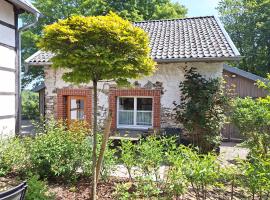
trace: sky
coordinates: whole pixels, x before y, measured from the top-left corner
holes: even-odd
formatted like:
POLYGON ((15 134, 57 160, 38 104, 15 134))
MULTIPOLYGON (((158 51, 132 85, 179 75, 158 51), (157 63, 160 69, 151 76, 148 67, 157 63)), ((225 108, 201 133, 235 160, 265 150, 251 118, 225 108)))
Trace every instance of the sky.
POLYGON ((215 8, 217 7, 218 3, 221 0, 175 0, 173 1, 178 2, 188 8, 188 12, 187 15, 188 17, 203 16, 210 15, 214 15, 218 16, 218 13, 216 9, 215 8))

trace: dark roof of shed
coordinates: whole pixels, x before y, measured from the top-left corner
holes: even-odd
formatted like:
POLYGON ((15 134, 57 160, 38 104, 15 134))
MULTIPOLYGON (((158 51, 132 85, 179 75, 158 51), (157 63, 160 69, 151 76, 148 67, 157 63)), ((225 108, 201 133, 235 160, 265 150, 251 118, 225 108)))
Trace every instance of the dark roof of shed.
POLYGON ((33 92, 38 92, 43 89, 45 88, 45 84, 43 81, 41 84, 37 86, 32 89, 33 92))
POLYGON ((224 64, 223 68, 224 70, 237 75, 241 76, 250 80, 255 81, 260 80, 264 82, 268 82, 267 81, 266 79, 262 77, 246 71, 240 69, 235 67, 232 67, 226 64, 224 64))
MULTIPOLYGON (((212 16, 206 16, 204 17, 199 17, 178 19, 145 21, 141 22, 135 22, 134 25, 141 28, 149 34, 150 40, 151 54, 152 58, 158 62, 170 62, 205 61, 213 60, 217 61, 230 60, 236 60, 240 58, 240 54, 233 43, 222 25, 216 17, 212 16)), ((31 65, 48 65, 52 64, 50 61, 54 54, 42 51, 38 51, 27 59, 25 62, 31 65)))

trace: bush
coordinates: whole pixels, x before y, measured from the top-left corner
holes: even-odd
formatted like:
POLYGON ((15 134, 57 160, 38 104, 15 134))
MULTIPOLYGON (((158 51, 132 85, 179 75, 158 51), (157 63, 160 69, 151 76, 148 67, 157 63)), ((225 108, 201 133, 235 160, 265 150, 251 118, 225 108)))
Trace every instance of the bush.
MULTIPOLYGON (((238 98, 233 102, 233 106, 234 110, 231 117, 233 122, 237 126, 241 134, 246 138, 245 142, 248 147, 253 155, 254 156, 261 156, 265 158, 269 155, 270 147, 270 141, 269 143, 270 137, 270 97, 268 94, 266 97, 262 97, 257 99, 252 99, 249 97, 242 99, 238 98)), ((257 83, 258 87, 270 92, 270 74, 268 74, 266 82, 258 81, 257 83)))
POLYGON ((28 185, 25 198, 27 200, 51 200, 55 199, 53 194, 49 194, 48 189, 48 187, 45 182, 39 180, 38 176, 34 175, 36 176, 33 176, 27 180, 27 185, 28 185))
POLYGON ((123 163, 127 170, 129 175, 129 179, 132 180, 132 171, 131 173, 132 167, 135 167, 137 163, 136 156, 136 148, 132 143, 130 140, 122 140, 121 143, 121 145, 119 149, 120 151, 120 161, 123 163))
POLYGON ((11 172, 18 172, 22 173, 26 172, 27 169, 29 164, 29 155, 27 151, 27 146, 26 148, 27 141, 26 139, 13 138, 9 139, 0 141, 0 176, 4 176, 11 172))
POLYGON ((138 165, 141 169, 143 172, 145 176, 154 176, 156 181, 160 181, 159 172, 160 165, 161 165, 164 160, 164 154, 165 156, 164 149, 164 144, 163 140, 166 140, 164 139, 160 139, 154 136, 150 136, 146 138, 148 139, 143 140, 139 143, 137 147, 137 151, 139 155, 137 159, 138 159, 138 165))
POLYGON ((52 121, 47 124, 46 134, 40 134, 34 138, 30 146, 29 152, 30 156, 30 160, 32 167, 33 172, 38 174, 42 178, 54 178, 56 177, 61 178, 65 181, 75 180, 78 176, 77 171, 80 167, 84 167, 84 163, 90 161, 85 161, 84 158, 88 159, 87 155, 91 154, 91 146, 87 144, 86 140, 86 136, 88 133, 88 129, 82 129, 79 131, 74 132, 70 130, 66 130, 64 126, 58 123, 52 121))
POLYGON ((21 92, 22 100, 22 119, 35 119, 39 117, 39 95, 37 93, 25 90, 21 92))
POLYGON ((241 185, 246 188, 247 188, 250 193, 251 193, 252 197, 253 200, 257 198, 255 197, 258 196, 260 200, 261 199, 268 199, 270 194, 270 159, 261 158, 257 156, 252 158, 252 161, 242 161, 240 165, 240 168, 242 172, 242 177, 240 180, 241 185))
POLYGON ((168 178, 176 187, 174 192, 181 194, 186 188, 188 183, 190 183, 192 187, 196 197, 196 199, 206 199, 206 193, 208 188, 215 185, 219 184, 219 180, 221 176, 220 164, 217 161, 217 157, 209 153, 207 154, 199 154, 198 150, 188 147, 181 145, 174 151, 170 152, 168 158, 170 162, 172 167, 168 173, 169 174, 168 178), (176 179, 177 175, 182 182, 176 179))
POLYGON ((182 94, 181 103, 180 105, 175 104, 176 120, 181 123, 182 123, 187 132, 188 132, 189 138, 194 145, 199 147, 199 150, 203 153, 208 152, 216 148, 220 145, 221 141, 221 129, 225 121, 225 109, 228 104, 228 98, 224 95, 223 88, 223 83, 222 79, 207 79, 203 77, 193 68, 185 69, 185 81, 181 82, 179 86, 182 94))

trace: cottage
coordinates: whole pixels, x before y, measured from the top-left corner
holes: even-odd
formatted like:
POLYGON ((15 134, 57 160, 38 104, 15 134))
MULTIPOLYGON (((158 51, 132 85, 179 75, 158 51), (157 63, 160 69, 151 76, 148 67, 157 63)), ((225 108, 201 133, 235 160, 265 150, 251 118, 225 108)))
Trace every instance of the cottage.
POLYGON ((0 136, 9 134, 8 135, 12 136, 15 132, 19 133, 20 121, 20 78, 20 51, 19 36, 21 31, 30 26, 31 25, 27 25, 18 29, 18 15, 25 12, 35 14, 37 19, 39 15, 39 11, 35 8, 28 2, 25 0, 1 0, 0 3, 0 136))
MULTIPOLYGON (((173 120, 173 102, 180 103, 180 98, 179 83, 184 80, 184 67, 194 67, 200 73, 207 78, 211 78, 222 77, 223 65, 227 61, 240 59, 240 54, 217 18, 212 16, 200 17, 168 20, 160 20, 136 22, 135 25, 142 28, 149 34, 152 58, 158 63, 157 67, 158 69, 152 76, 143 78, 139 80, 129 80, 134 84, 134 88, 117 88, 113 82, 107 81, 98 83, 98 102, 99 114, 98 119, 102 123, 108 110, 111 110, 113 118, 112 125, 113 130, 125 129, 146 130, 152 128, 156 129, 168 127, 176 127, 180 126, 173 120)), ((64 71, 53 69, 51 59, 53 55, 48 52, 38 51, 26 60, 26 64, 34 66, 44 66, 45 76, 44 86, 45 113, 46 117, 52 116, 69 120, 78 119, 84 119, 91 123, 92 103, 92 83, 77 86, 64 82, 61 77, 64 71)))

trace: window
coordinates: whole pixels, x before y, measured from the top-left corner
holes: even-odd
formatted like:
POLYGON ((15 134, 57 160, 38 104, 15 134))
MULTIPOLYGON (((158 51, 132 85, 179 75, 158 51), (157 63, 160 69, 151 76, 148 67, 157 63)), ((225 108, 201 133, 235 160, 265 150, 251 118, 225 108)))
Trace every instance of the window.
POLYGON ((119 128, 148 128, 152 127, 152 98, 148 97, 118 97, 117 112, 117 124, 119 128))
POLYGON ((77 120, 84 120, 85 118, 85 101, 84 97, 74 96, 68 96, 67 100, 68 102, 67 111, 68 121, 77 120))

